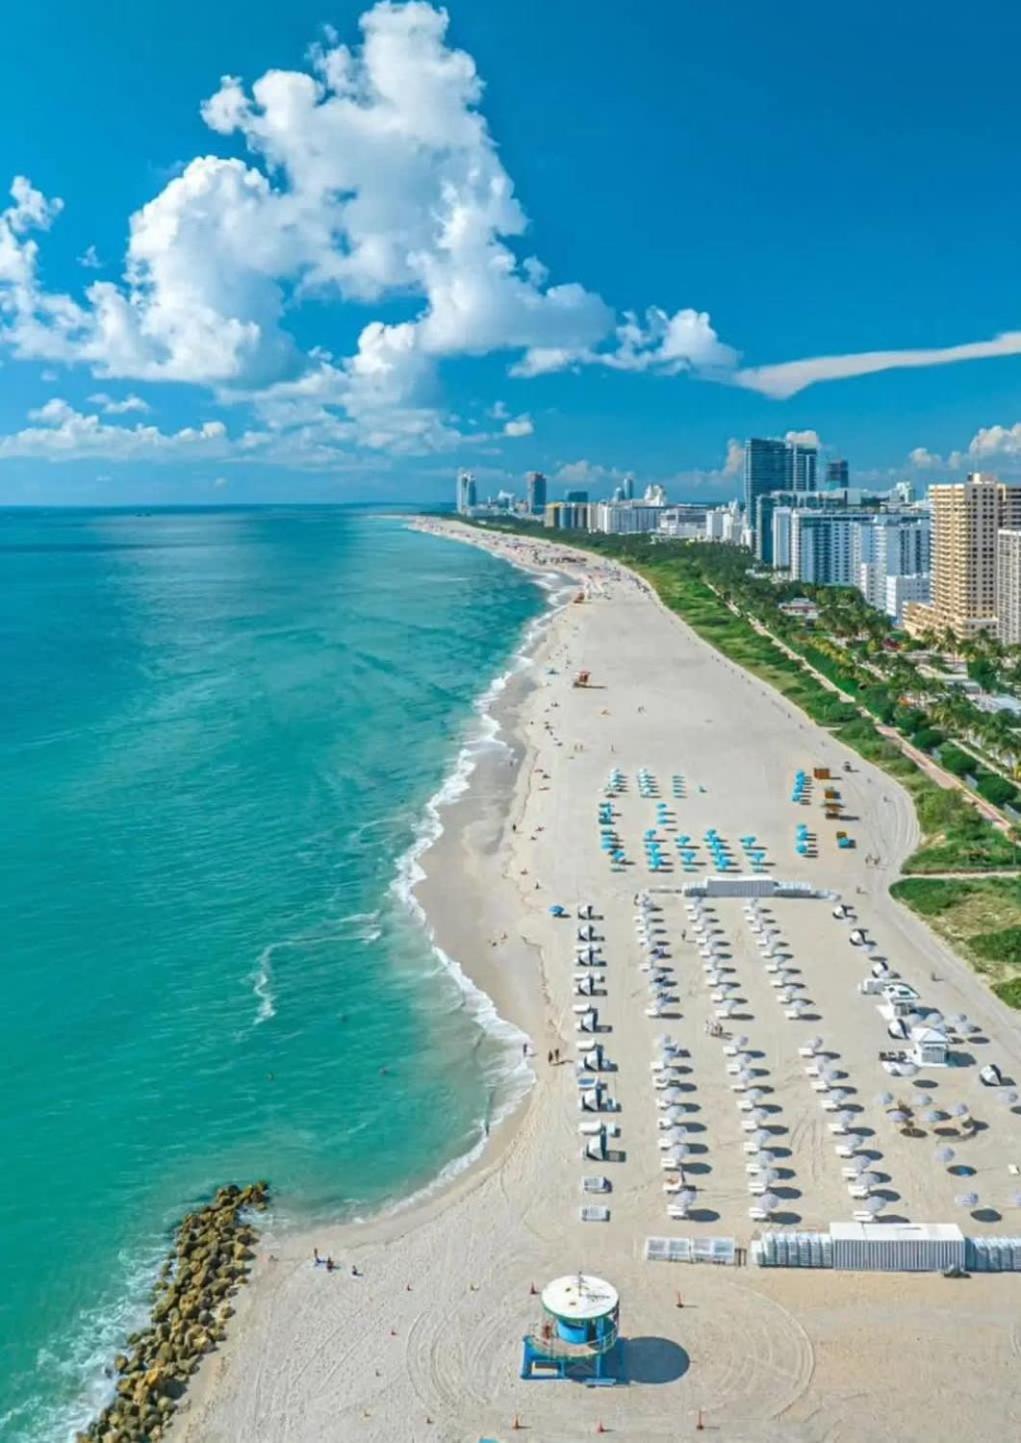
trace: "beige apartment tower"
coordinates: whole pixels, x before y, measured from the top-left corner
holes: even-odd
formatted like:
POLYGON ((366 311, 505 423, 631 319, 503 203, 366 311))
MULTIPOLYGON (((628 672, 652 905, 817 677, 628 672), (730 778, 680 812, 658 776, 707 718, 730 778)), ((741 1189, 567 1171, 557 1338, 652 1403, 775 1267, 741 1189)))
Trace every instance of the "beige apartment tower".
POLYGON ((1021 530, 1003 529, 998 533, 996 575, 997 635, 1003 645, 1012 647, 1021 646, 1021 530))
POLYGON ((1007 486, 993 477, 975 473, 962 483, 935 485, 928 491, 932 514, 932 602, 912 605, 905 609, 905 625, 910 634, 950 631, 963 640, 997 626, 998 533, 1002 530, 1021 530, 1021 486, 1007 486))

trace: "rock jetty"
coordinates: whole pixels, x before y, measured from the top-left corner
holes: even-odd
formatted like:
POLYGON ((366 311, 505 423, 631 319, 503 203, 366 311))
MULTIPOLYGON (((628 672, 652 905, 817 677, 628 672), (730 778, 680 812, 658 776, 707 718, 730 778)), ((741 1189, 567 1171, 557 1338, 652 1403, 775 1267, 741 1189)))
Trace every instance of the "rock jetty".
POLYGON ((225 1339, 227 1322, 233 1311, 230 1300, 248 1276, 258 1234, 248 1218, 249 1211, 266 1209, 269 1196, 268 1184, 261 1182, 241 1188, 233 1184, 220 1189, 210 1204, 186 1215, 175 1234, 174 1246, 155 1285, 149 1326, 127 1338, 128 1350, 113 1360, 117 1378, 115 1398, 85 1430, 77 1434, 77 1443, 156 1443, 165 1436, 175 1409, 203 1356, 225 1339))

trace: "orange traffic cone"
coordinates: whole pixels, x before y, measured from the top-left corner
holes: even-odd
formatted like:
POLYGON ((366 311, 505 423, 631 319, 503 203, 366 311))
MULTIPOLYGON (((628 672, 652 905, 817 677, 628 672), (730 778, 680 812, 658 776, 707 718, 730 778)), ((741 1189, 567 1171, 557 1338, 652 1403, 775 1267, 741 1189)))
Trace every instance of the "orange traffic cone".
POLYGON ((518 1414, 515 1414, 511 1427, 513 1431, 517 1431, 523 1428, 523 1425, 520 1420, 518 1414))
POLYGON ((704 1429, 703 1413, 701 1408, 699 1408, 697 1417, 696 1430, 699 1431, 703 1431, 704 1429))
POLYGON ((597 1423, 595 1431, 597 1435, 605 1434, 607 1430, 600 1419, 597 1423))
POLYGON ((530 1283, 529 1292, 531 1296, 537 1295, 538 1291, 535 1286, 534 1282, 530 1283))

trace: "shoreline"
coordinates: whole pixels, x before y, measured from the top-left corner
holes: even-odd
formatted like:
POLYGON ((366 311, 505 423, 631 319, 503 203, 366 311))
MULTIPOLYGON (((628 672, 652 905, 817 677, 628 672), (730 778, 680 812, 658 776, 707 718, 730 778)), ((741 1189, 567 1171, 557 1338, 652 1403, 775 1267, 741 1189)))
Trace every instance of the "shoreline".
MULTIPOLYGON (((482 763, 423 859, 424 878, 414 888, 434 939, 505 1017, 531 1034, 537 1050, 535 1086, 459 1175, 370 1220, 287 1232, 261 1260, 223 1348, 208 1359, 171 1436, 186 1443, 317 1443, 322 1436, 414 1442, 504 1436, 517 1408, 535 1440, 575 1440, 603 1425, 634 1440, 671 1439, 704 1408, 713 1427, 758 1443, 870 1439, 883 1427, 908 1437, 922 1407, 929 1441, 956 1438, 969 1426, 990 1437, 1016 1424, 1007 1383, 1015 1353, 1010 1279, 973 1278, 964 1301, 973 1325, 965 1343, 939 1275, 916 1276, 664 1267, 643 1262, 643 1237, 678 1230, 666 1222, 647 1087, 652 1025, 635 1005, 631 968, 630 879, 611 881, 591 848, 594 805, 611 758, 668 772, 680 763, 705 785, 684 807, 731 830, 751 826, 781 849, 788 815, 772 783, 810 755, 837 765, 850 753, 774 692, 712 650, 625 568, 546 540, 475 535, 451 520, 415 523, 546 573, 559 560, 577 571, 591 604, 562 607, 536 642, 533 664, 494 703, 507 743, 522 751, 510 786, 482 763), (564 925, 547 917, 550 899, 571 904, 588 896, 608 905, 608 950, 614 970, 613 1047, 628 1155, 614 1187, 612 1222, 595 1227, 578 1223, 577 1107, 573 1068, 547 1066, 542 1053, 559 1044, 569 1059, 574 1032, 564 925), (517 1378, 521 1334, 534 1318, 533 1286, 585 1261, 620 1287, 630 1331, 688 1358, 682 1369, 595 1397, 579 1389, 531 1390, 517 1378), (968 1386, 933 1419, 931 1400, 948 1346, 983 1366, 983 1393, 968 1386), (336 1287, 312 1272, 309 1253, 313 1245, 342 1259, 336 1287), (568 675, 591 665, 595 691, 571 691, 568 675), (749 724, 762 754, 748 762, 749 724), (686 1310, 678 1315, 674 1291, 683 1285, 686 1310)), ((788 840, 782 869, 861 894, 860 904, 912 977, 941 971, 938 1004, 978 1006, 962 964, 886 895, 887 871, 866 872, 854 852, 790 864, 788 840)), ((691 1042, 699 1097, 714 1140, 705 1186, 725 1220, 681 1225, 680 1232, 748 1235, 732 1099, 697 1033, 691 1042)), ((807 1224, 841 1216, 839 1178, 797 1067, 784 1065, 775 1086, 791 1112, 807 1224)), ((855 756, 856 829, 891 862, 910 852, 916 823, 907 793, 855 756)), ((913 1217, 941 1217, 951 1198, 920 1152, 897 1144, 896 1177, 918 1198, 913 1217)), ((845 1006, 839 967, 812 980, 847 1049, 860 1048, 874 1024, 868 1005, 845 1006)), ((798 957, 821 954, 810 917, 803 911, 789 922, 798 957)), ((791 1036, 771 1011, 762 1015, 770 1049, 787 1046, 791 1036)), ((1021 1055, 994 1015, 989 1033, 1004 1054, 1021 1055)), ((990 1138, 972 1150, 976 1160, 993 1158, 990 1138)), ((701 1003, 693 991, 683 1008, 697 1017, 701 1003)), ((742 977, 751 960, 737 950, 742 977)))
MULTIPOLYGON (((482 733, 466 735, 443 782, 425 804, 421 832, 400 859, 391 889, 425 934, 439 963, 463 993, 466 1007, 488 1041, 500 1036, 535 1052, 534 1038, 545 1028, 541 960, 532 952, 526 972, 509 983, 471 936, 460 935, 441 882, 447 871, 462 865, 481 827, 497 833, 483 849, 494 854, 524 807, 534 752, 519 720, 545 645, 555 637, 557 619, 578 583, 563 567, 540 564, 496 551, 496 555, 527 574, 548 591, 547 605, 528 625, 505 670, 494 677, 473 704, 482 733), (494 753, 498 749, 515 765, 507 780, 494 753), (459 959, 462 951, 479 953, 471 968, 459 959)), ((258 1306, 259 1285, 285 1254, 307 1257, 318 1239, 339 1237, 332 1250, 353 1252, 367 1244, 386 1241, 437 1216, 499 1170, 527 1116, 541 1077, 525 1060, 526 1078, 499 1104, 477 1144, 444 1165, 430 1181, 367 1215, 313 1224, 304 1219, 288 1222, 279 1233, 266 1229, 273 1250, 258 1253, 246 1288, 237 1302, 228 1340, 244 1333, 246 1316, 258 1306)), ((173 1422, 171 1439, 200 1437, 192 1432, 191 1413, 207 1407, 219 1370, 216 1356, 206 1361, 173 1422)), ((430 533, 433 529, 413 514, 404 519, 409 528, 430 533)), ((448 539, 463 543, 472 538, 453 533, 448 539)))

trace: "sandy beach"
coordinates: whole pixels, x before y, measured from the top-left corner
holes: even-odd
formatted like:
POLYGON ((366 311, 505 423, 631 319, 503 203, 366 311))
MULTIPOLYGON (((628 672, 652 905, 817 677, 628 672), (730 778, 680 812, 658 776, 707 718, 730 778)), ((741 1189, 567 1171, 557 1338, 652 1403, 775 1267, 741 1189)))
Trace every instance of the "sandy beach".
MULTIPOLYGON (((566 604, 539 634, 528 668, 509 684, 497 711, 511 753, 480 767, 467 794, 444 814, 445 833, 421 860, 427 876, 416 892, 439 944, 532 1042, 535 1087, 471 1169, 421 1203, 373 1221, 272 1238, 238 1304, 226 1345, 208 1358, 171 1431, 178 1443, 318 1443, 326 1439, 462 1443, 515 1438, 564 1443, 606 1433, 631 1440, 679 1439, 703 1427, 728 1443, 981 1439, 1017 1436, 1021 1422, 1021 1277, 893 1275, 646 1262, 648 1237, 731 1237, 745 1250, 764 1225, 751 1219, 743 1116, 721 1040, 705 1030, 716 1009, 680 887, 692 875, 648 872, 641 837, 656 824, 655 802, 638 795, 636 772, 648 768, 674 817, 664 851, 680 829, 698 844, 699 876, 706 872, 705 830, 715 827, 741 862, 743 835, 765 848, 772 875, 840 893, 898 973, 946 1016, 965 1014, 980 1026, 960 1050, 1021 1079, 1017 1018, 886 890, 918 839, 910 799, 896 784, 698 639, 628 572, 555 542, 483 535, 451 521, 415 524, 575 579, 584 601, 566 604), (578 1268, 609 1279, 619 1291, 628 1386, 607 1389, 520 1380, 521 1337, 540 1320, 534 1288, 578 1268), (604 1165, 582 1161, 577 1074, 576 907, 592 902, 607 966, 599 1006, 621 1157, 604 1165), (666 1031, 683 1043, 691 1145, 684 1172, 698 1199, 685 1221, 668 1220, 652 1069, 656 1038, 666 1031), (634 918, 636 892, 659 887, 657 918, 675 972, 677 1017, 651 1019, 634 918), (803 809, 789 800, 795 771, 822 766, 836 773, 856 847, 840 851, 816 797, 803 809), (631 867, 614 872, 599 842, 597 811, 613 767, 629 781, 613 805, 631 867), (582 1176, 599 1171, 611 1179, 609 1222, 581 1222, 582 1176), (819 834, 818 855, 798 856, 794 829, 803 821, 819 834), (340 1262, 333 1274, 313 1265, 313 1247, 340 1262), (590 670, 592 686, 571 686, 579 668, 590 670)), ((958 1223, 971 1233, 1021 1235, 1011 1163, 1021 1163, 1021 1117, 990 1100, 973 1065, 890 1079, 877 1057, 891 1043, 873 997, 858 993, 866 962, 825 900, 783 899, 768 904, 808 1017, 788 1019, 741 900, 720 900, 711 912, 738 1001, 724 1031, 744 1034, 775 1142, 779 1226, 815 1229, 851 1217, 852 1204, 829 1122, 799 1049, 811 1035, 823 1038, 868 1144, 888 1220, 958 1223), (920 1089, 946 1116, 906 1137, 876 1099, 887 1090, 921 1117, 920 1089), (948 1145, 969 1172, 956 1175, 933 1154, 948 1145), (954 1202, 963 1190, 980 1195, 977 1220, 954 1202), (951 1113, 964 1102, 979 1125, 962 1129, 951 1113)))

